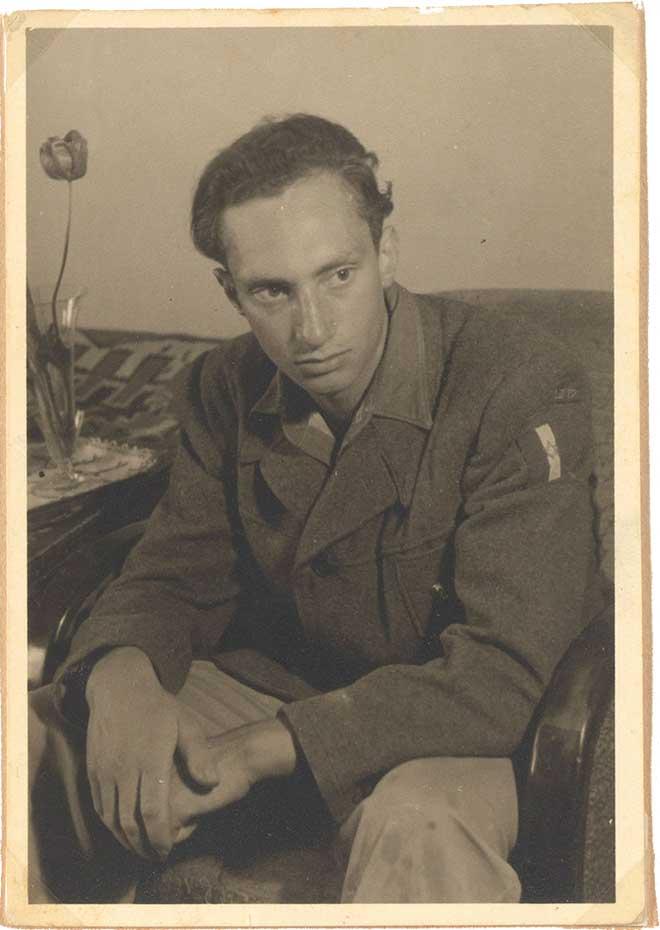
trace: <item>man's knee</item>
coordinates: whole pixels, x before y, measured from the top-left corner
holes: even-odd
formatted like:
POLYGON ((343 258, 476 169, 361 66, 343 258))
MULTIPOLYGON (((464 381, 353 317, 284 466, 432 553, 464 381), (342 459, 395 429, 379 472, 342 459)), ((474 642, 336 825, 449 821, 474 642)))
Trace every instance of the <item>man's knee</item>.
POLYGON ((362 815, 363 826, 396 834, 403 842, 405 834, 414 835, 421 831, 432 845, 435 837, 450 853, 457 848, 453 843, 473 842, 488 848, 500 856, 507 858, 516 843, 518 823, 517 797, 512 766, 508 759, 434 758, 414 760, 398 766, 382 778, 364 804, 362 815))
POLYGON ((341 842, 348 855, 348 865, 343 897, 345 901, 389 900, 414 901, 517 901, 520 890, 518 879, 507 860, 516 839, 517 823, 517 804, 512 766, 507 759, 417 759, 397 767, 381 779, 370 796, 361 803, 342 828, 341 842))

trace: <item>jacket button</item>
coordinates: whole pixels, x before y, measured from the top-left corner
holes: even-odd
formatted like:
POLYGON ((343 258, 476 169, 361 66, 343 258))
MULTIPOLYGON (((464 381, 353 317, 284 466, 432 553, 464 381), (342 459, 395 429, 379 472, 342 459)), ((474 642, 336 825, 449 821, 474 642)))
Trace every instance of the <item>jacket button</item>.
POLYGON ((311 563, 312 570, 318 577, 327 577, 337 573, 338 569, 338 566, 334 557, 328 552, 324 552, 314 557, 311 563))
POLYGON ((444 601, 448 600, 449 596, 447 591, 443 585, 439 583, 432 584, 432 590, 433 596, 436 601, 444 601))

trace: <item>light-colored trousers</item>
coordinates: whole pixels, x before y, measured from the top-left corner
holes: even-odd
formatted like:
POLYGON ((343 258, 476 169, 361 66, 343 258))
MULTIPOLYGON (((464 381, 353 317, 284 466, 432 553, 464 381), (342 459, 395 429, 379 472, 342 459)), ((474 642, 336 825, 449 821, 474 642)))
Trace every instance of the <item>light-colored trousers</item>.
MULTIPOLYGON (((476 758, 423 758, 404 763, 385 775, 335 832, 331 842, 344 874, 342 902, 518 902, 521 883, 508 861, 517 833, 517 799, 512 765, 508 759, 476 758)), ((88 790, 84 760, 84 735, 61 718, 54 704, 52 687, 44 687, 30 694, 30 902, 65 900, 110 901, 124 900, 141 867, 141 862, 124 851, 96 817, 88 790), (77 890, 86 883, 84 898, 77 890)), ((255 691, 217 670, 210 662, 195 662, 184 686, 177 696, 195 715, 209 738, 241 725, 275 716, 282 702, 255 691)))

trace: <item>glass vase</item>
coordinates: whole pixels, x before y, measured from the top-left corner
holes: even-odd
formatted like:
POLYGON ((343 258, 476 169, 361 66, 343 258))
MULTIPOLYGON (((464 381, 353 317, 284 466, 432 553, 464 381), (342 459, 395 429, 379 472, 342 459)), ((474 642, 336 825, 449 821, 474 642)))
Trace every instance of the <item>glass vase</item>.
POLYGON ((64 485, 77 482, 79 478, 73 463, 76 444, 84 415, 76 406, 75 366, 77 321, 84 292, 80 291, 70 296, 64 296, 54 303, 32 298, 28 290, 27 342, 28 350, 28 385, 33 399, 32 412, 43 438, 49 458, 55 467, 54 482, 64 485))

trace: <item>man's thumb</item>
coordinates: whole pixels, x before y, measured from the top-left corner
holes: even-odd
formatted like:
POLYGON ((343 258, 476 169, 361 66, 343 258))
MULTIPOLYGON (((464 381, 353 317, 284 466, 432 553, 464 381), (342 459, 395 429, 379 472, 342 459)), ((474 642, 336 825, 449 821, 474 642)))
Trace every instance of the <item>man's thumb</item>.
POLYGON ((202 733, 195 728, 180 727, 178 747, 189 774, 195 782, 204 787, 213 787, 218 784, 219 778, 212 758, 202 733))

